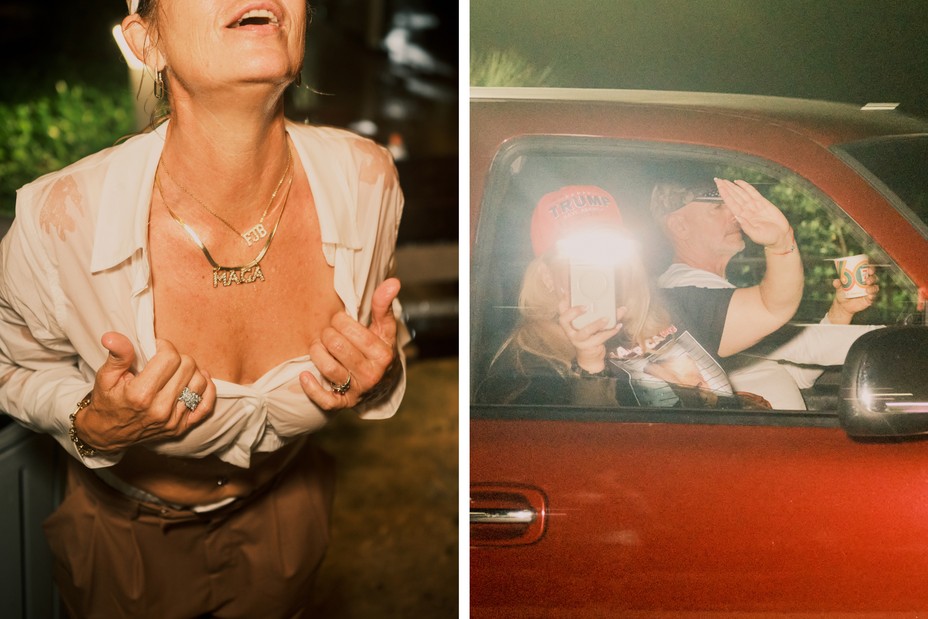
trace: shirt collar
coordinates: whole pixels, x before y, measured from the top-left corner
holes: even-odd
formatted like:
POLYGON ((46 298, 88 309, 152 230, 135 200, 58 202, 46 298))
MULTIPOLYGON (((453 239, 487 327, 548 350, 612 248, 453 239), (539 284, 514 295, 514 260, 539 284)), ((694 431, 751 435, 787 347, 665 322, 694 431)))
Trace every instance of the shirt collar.
MULTIPOLYGON (((94 273, 114 267, 148 246, 148 219, 154 178, 164 144, 169 121, 161 124, 153 131, 133 138, 113 150, 101 193, 101 201, 95 235, 91 269, 94 273)), ((345 148, 343 141, 331 141, 325 132, 317 130, 309 131, 288 121, 287 130, 294 139, 295 151, 307 175, 313 195, 323 244, 336 245, 356 250, 361 248, 355 217, 357 209, 346 207, 357 203, 356 189, 346 182, 334 182, 347 177, 344 171, 336 168, 341 158, 333 154, 333 149, 345 148)))
POLYGON ((320 227, 321 240, 324 245, 339 246, 354 250, 362 249, 357 227, 357 185, 350 182, 350 173, 340 168, 347 161, 352 161, 350 155, 339 151, 349 147, 343 138, 337 139, 323 128, 304 126, 288 121, 287 130, 290 135, 309 182, 320 227))
POLYGON ((147 247, 148 218, 154 177, 163 147, 168 122, 164 122, 152 132, 134 137, 112 151, 111 162, 106 171, 100 196, 100 201, 90 268, 93 273, 111 268, 123 262, 147 247))

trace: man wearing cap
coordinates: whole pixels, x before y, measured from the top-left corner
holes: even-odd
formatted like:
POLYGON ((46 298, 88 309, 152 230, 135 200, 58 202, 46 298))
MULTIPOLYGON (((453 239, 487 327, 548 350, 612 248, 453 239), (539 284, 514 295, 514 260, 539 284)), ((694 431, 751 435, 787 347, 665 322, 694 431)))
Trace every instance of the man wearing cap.
MULTIPOLYGON (((789 222, 778 208, 764 198, 747 182, 716 179, 713 202, 705 202, 699 194, 677 195, 664 185, 656 187, 652 195, 652 203, 679 205, 676 209, 667 209, 662 222, 666 232, 673 240, 675 251, 685 257, 698 256, 700 265, 708 269, 716 269, 725 254, 732 255, 743 248, 742 231, 755 242, 764 247, 766 256, 766 273, 758 286, 734 290, 724 320, 724 327, 717 351, 718 357, 728 357, 748 348, 784 325, 795 314, 802 296, 803 276, 801 260, 789 222), (685 217, 693 208, 723 203, 730 214, 720 213, 717 209, 706 217, 685 217), (707 241, 711 241, 712 251, 702 251, 707 241)), ((701 287, 688 286, 666 290, 668 295, 680 307, 691 313, 698 312, 703 299, 708 296, 701 287)), ((673 262, 686 262, 678 255, 673 262)))
MULTIPOLYGON (((659 278, 658 285, 672 295, 688 289, 734 290, 728 316, 737 320, 758 342, 782 326, 792 316, 777 315, 782 322, 773 328, 772 313, 764 313, 770 301, 780 296, 791 296, 797 304, 802 291, 802 273, 799 253, 787 222, 788 245, 772 246, 751 235, 752 229, 732 205, 732 195, 724 190, 730 183, 716 179, 715 184, 709 182, 688 186, 675 183, 659 183, 652 192, 651 211, 673 246, 673 262, 659 278), (766 271, 763 280, 756 286, 738 289, 724 277, 729 260, 745 248, 744 234, 765 247, 766 271), (747 296, 753 298, 749 309, 742 302, 747 296), (785 260, 795 263, 788 269, 782 269, 785 260), (754 329, 749 326, 755 319, 759 322, 754 329)), ((878 288, 872 282, 865 297, 850 300, 837 292, 833 304, 821 322, 825 327, 804 329, 781 346, 760 344, 747 353, 730 357, 724 364, 734 389, 762 395, 776 409, 806 409, 800 389, 811 387, 822 372, 821 366, 842 364, 850 346, 862 333, 877 327, 848 325, 853 315, 871 305, 878 288)), ((746 198, 768 210, 780 211, 747 183, 738 180, 746 198)), ((725 358, 731 356, 730 347, 719 353, 725 358)))

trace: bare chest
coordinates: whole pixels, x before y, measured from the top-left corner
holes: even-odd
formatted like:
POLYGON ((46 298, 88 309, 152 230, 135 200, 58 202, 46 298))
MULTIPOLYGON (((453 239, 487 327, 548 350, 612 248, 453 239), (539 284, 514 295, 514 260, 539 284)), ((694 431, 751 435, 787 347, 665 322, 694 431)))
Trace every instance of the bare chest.
MULTIPOLYGON (((230 269, 217 272, 189 234, 159 204, 153 204, 150 229, 150 244, 156 337, 169 340, 183 353, 190 355, 214 377, 241 384, 252 383, 284 361, 308 354, 310 344, 317 339, 334 314, 344 308, 334 290, 334 269, 324 259, 315 211, 310 199, 293 201, 284 214, 277 232, 260 261, 247 269, 230 269)), ((216 263, 231 267, 246 265, 259 254, 264 245, 261 241, 249 248, 239 239, 201 220, 198 235, 216 263)))

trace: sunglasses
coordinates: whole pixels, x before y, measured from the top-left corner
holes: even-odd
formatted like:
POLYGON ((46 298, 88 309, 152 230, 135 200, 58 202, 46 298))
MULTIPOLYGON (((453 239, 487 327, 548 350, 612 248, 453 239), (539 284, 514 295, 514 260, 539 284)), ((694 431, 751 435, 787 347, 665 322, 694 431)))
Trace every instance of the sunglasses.
POLYGON ((719 203, 724 202, 716 188, 711 190, 698 193, 694 193, 694 197, 687 202, 717 202, 719 203))

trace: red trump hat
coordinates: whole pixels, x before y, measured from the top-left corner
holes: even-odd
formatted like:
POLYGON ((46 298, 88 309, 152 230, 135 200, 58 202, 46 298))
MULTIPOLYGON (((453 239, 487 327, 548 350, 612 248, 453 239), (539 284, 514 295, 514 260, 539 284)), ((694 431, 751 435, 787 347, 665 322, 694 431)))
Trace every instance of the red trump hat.
POLYGON ((622 217, 614 197, 602 188, 590 185, 569 185, 544 195, 537 204, 532 217, 530 233, 534 255, 539 256, 552 249, 557 241, 578 230, 592 230, 604 228, 622 228, 622 217))

